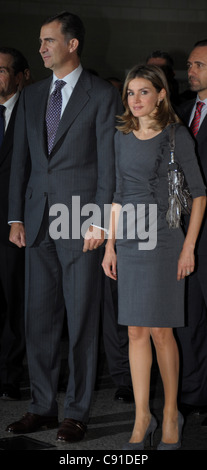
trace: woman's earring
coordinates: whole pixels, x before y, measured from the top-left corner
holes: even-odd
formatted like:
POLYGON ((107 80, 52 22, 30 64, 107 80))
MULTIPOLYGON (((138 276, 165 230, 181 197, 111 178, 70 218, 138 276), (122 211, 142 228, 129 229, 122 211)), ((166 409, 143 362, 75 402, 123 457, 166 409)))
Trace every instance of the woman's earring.
POLYGON ((157 103, 157 107, 159 107, 163 100, 161 99, 159 99, 157 103))

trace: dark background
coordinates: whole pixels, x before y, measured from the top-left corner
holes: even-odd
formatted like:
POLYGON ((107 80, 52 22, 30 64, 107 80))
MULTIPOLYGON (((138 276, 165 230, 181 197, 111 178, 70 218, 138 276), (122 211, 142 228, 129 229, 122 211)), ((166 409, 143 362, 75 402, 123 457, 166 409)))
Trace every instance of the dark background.
POLYGON ((42 21, 49 16, 63 10, 67 10, 77 14, 81 17, 85 25, 87 33, 82 62, 85 67, 96 70, 101 77, 106 78, 111 75, 124 79, 127 70, 139 62, 143 62, 153 49, 161 49, 170 53, 174 60, 176 76, 180 83, 180 92, 187 87, 186 76, 186 61, 189 53, 196 41, 207 37, 207 0, 74 0, 70 1, 44 0, 28 1, 24 0, 0 1, 0 46, 11 46, 20 49, 28 59, 34 79, 38 80, 48 75, 48 71, 44 69, 41 58, 38 51, 39 47, 39 34, 42 21))

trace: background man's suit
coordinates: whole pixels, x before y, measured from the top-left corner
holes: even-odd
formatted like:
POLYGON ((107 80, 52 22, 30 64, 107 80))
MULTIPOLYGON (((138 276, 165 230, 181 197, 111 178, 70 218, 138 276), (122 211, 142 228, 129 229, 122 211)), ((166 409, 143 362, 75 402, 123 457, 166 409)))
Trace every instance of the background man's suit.
POLYGON ((8 385, 15 387, 18 395, 22 371, 22 363, 25 352, 24 317, 24 249, 20 250, 13 244, 9 242, 8 207, 8 202, 9 182, 13 142, 14 126, 17 107, 17 102, 13 109, 0 151, 0 249, 0 307, 1 311, 0 320, 0 384, 2 389, 6 390, 8 385))
MULTIPOLYGON (((181 350, 181 391, 180 400, 186 404, 200 407, 207 405, 207 214, 205 214, 204 219, 196 248, 196 267, 195 271, 187 280, 186 315, 187 327, 183 328, 177 329, 177 334, 180 342, 181 350)), ((207 115, 201 125, 196 137, 196 150, 200 167, 204 181, 207 187, 207 115)), ((188 101, 181 106, 178 111, 179 115, 185 124, 188 126, 190 117, 195 101, 188 101)), ((185 223, 187 227, 188 219, 186 216, 185 223)))
POLYGON ((21 97, 17 118, 10 190, 10 200, 9 221, 24 220, 26 236, 26 328, 28 363, 32 364, 30 371, 32 402, 29 411, 41 415, 56 416, 57 412, 56 394, 59 369, 59 340, 61 335, 65 304, 68 318, 69 340, 69 380, 65 403, 65 417, 87 422, 96 370, 97 342, 100 305, 101 250, 94 250, 83 253, 83 238, 72 239, 72 225, 71 218, 72 196, 80 196, 80 210, 86 203, 95 203, 103 210, 104 204, 111 203, 114 186, 114 149, 115 116, 122 111, 118 92, 109 84, 83 70, 64 112, 57 132, 53 150, 48 159, 45 125, 45 116, 51 78, 41 81, 24 90, 21 97), (70 211, 70 239, 51 240, 48 233, 48 209, 55 204, 64 204, 70 211), (31 162, 31 172, 28 180, 27 175, 29 153, 31 162))

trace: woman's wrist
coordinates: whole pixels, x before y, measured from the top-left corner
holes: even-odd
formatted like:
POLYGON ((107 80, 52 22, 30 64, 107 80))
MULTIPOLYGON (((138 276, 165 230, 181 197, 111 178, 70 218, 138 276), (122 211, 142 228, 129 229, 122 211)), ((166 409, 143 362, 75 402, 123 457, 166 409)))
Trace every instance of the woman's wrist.
POLYGON ((106 250, 113 251, 115 250, 115 241, 111 239, 109 239, 106 243, 105 248, 106 250))

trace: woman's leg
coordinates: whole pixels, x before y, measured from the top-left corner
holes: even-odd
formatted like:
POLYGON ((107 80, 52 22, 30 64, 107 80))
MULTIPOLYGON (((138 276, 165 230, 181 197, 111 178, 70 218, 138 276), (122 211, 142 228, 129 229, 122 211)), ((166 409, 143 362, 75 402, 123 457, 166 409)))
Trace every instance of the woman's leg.
POLYGON ((136 409, 136 413, 134 427, 130 441, 131 442, 141 442, 143 439, 150 422, 151 416, 149 406, 150 382, 152 359, 152 354, 149 328, 139 327, 128 327, 129 341, 129 357, 132 380, 135 401, 136 409))
POLYGON ((176 443, 178 440, 178 420, 177 397, 178 391, 179 369, 179 356, 177 344, 173 332, 172 328, 151 328, 151 335, 155 346, 159 368, 163 383, 165 400, 164 407, 163 416, 162 437, 162 441, 166 443, 176 443))

